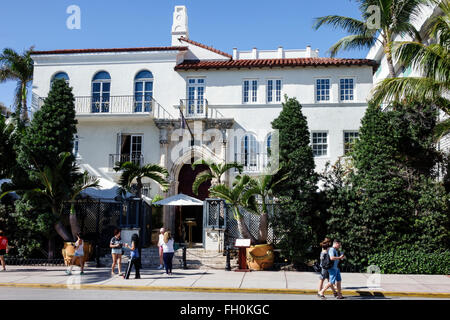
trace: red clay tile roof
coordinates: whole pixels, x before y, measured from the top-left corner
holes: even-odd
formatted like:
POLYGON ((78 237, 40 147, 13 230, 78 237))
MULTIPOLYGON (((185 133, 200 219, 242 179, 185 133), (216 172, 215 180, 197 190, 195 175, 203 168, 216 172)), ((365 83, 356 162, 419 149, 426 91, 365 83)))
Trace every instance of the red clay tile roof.
POLYGON ((214 48, 210 46, 205 45, 195 41, 182 37, 180 37, 179 40, 182 41, 189 43, 194 45, 208 50, 218 54, 222 55, 231 59, 232 59, 232 56, 229 54, 214 48))
POLYGON ((361 66, 363 65, 372 66, 375 71, 378 66, 376 61, 368 59, 353 59, 331 58, 285 58, 281 59, 272 59, 232 60, 228 61, 186 60, 176 66, 174 70, 185 70, 208 69, 220 69, 227 68, 225 69, 238 68, 263 68, 286 67, 306 67, 310 66, 314 67, 321 66, 361 66))
POLYGON ((33 51, 32 54, 35 55, 60 54, 68 54, 87 53, 91 53, 114 52, 119 52, 154 51, 183 51, 189 49, 185 46, 171 46, 169 47, 149 47, 127 48, 121 48, 99 49, 66 49, 62 50, 42 51, 33 51))

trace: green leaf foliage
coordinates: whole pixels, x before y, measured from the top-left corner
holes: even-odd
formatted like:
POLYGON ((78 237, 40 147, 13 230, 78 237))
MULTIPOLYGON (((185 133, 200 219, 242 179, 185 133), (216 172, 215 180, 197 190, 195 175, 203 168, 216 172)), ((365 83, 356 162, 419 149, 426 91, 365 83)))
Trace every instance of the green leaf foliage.
POLYGON ((278 129, 279 139, 279 152, 280 170, 276 173, 275 182, 287 174, 288 178, 274 188, 273 192, 276 197, 280 199, 282 210, 275 214, 272 225, 277 241, 277 245, 282 251, 282 255, 294 262, 303 262, 312 251, 312 246, 319 241, 315 228, 320 217, 315 203, 318 177, 314 170, 315 166, 312 150, 310 144, 310 133, 308 129, 307 120, 303 114, 301 104, 294 98, 286 98, 281 113, 272 123, 273 129, 278 129))

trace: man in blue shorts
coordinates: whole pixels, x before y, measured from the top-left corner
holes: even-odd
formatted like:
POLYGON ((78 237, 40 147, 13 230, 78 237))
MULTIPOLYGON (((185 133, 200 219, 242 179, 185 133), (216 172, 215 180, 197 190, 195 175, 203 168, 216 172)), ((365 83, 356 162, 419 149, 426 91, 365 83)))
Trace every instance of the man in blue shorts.
POLYGON ((338 264, 340 260, 345 259, 345 256, 343 255, 338 256, 338 250, 341 246, 340 241, 335 239, 333 242, 333 246, 327 251, 330 257, 330 260, 334 261, 333 268, 328 269, 329 277, 329 282, 318 294, 323 295, 325 291, 333 285, 335 285, 337 290, 337 299, 343 299, 341 291, 341 282, 342 280, 339 268, 338 269, 338 264))

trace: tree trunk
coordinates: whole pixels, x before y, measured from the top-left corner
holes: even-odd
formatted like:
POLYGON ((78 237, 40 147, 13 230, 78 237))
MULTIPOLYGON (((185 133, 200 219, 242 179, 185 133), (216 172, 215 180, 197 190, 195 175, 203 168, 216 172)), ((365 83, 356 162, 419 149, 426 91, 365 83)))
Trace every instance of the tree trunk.
POLYGON ((54 236, 51 236, 48 240, 48 260, 50 260, 54 259, 55 253, 55 241, 54 236))
POLYGON ((136 196, 140 199, 142 198, 142 191, 143 185, 141 179, 142 178, 137 178, 137 192, 136 196))
POLYGON ((269 213, 265 212, 260 216, 259 233, 259 240, 258 238, 259 243, 267 243, 268 231, 268 214, 269 213))
POLYGON ((235 214, 235 215, 238 219, 237 218, 239 232, 242 237, 246 239, 251 239, 251 243, 253 244, 256 243, 256 239, 251 235, 245 222, 243 217, 237 212, 237 208, 234 208, 235 214))
POLYGON ((70 234, 61 222, 61 220, 54 225, 55 229, 58 234, 64 241, 69 242, 73 240, 71 235, 70 234))
POLYGON ((74 240, 77 239, 77 234, 81 231, 79 226, 78 221, 75 210, 74 205, 75 204, 71 204, 70 214, 69 216, 69 220, 71 228, 71 232, 74 240))
POLYGON ((386 57, 389 73, 390 78, 394 78, 395 76, 395 70, 392 55, 392 44, 390 36, 387 32, 385 32, 386 36, 385 35, 384 46, 384 50, 386 57))
POLYGON ((27 97, 26 90, 26 82, 25 82, 21 84, 22 104, 22 111, 21 109, 22 115, 22 120, 25 122, 29 120, 27 106, 27 102, 26 95, 27 97))

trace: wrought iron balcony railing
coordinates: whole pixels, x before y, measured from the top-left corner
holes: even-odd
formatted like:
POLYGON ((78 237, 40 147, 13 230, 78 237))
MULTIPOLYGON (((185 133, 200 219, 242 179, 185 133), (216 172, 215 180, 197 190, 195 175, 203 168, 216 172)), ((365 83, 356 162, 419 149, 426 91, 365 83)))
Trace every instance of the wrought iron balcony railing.
POLYGON ((256 153, 251 152, 247 153, 234 153, 234 161, 244 166, 244 172, 260 172, 267 168, 269 164, 270 156, 266 153, 256 153))
MULTIPOLYGON (((148 96, 142 96, 136 97, 131 95, 121 96, 115 96, 105 95, 99 96, 94 95, 92 96, 75 96, 75 110, 77 115, 94 115, 117 114, 138 114, 149 115, 159 119, 170 119, 174 117, 152 97, 148 96)), ((33 95, 32 102, 34 109, 39 109, 44 103, 45 98, 33 95)))
POLYGON ((139 153, 118 154, 110 154, 109 157, 109 169, 112 169, 120 163, 127 162, 131 162, 140 166, 144 165, 144 159, 143 154, 139 152, 139 153))

